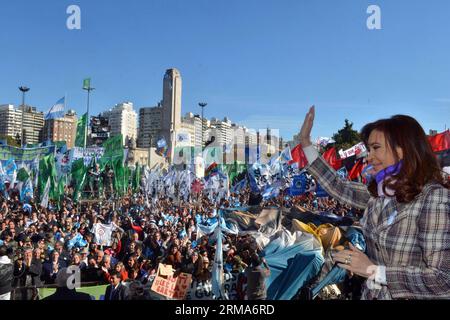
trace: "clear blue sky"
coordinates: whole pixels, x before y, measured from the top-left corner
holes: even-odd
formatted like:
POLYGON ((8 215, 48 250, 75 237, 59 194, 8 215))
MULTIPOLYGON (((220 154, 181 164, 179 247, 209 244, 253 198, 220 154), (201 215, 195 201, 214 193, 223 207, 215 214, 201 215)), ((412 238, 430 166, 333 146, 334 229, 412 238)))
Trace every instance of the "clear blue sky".
POLYGON ((230 116, 231 120, 255 128, 279 128, 283 137, 290 139, 297 132, 308 106, 316 104, 317 114, 313 136, 329 136, 342 127, 346 117, 354 122, 357 129, 369 121, 399 113, 409 114, 417 118, 427 131, 431 128, 441 131, 450 124, 450 0, 371 0, 263 0, 137 0, 121 1, 99 0, 77 0, 3 1, 0 5, 0 103, 20 104, 20 93, 17 88, 21 84, 31 87, 26 101, 44 111, 66 93, 69 106, 79 113, 85 113, 86 95, 81 89, 83 78, 90 76, 95 90, 92 99, 92 113, 98 113, 122 101, 132 101, 136 108, 155 105, 162 98, 162 79, 166 68, 175 67, 180 70, 183 80, 182 112, 199 112, 198 101, 207 101, 206 117, 230 116), (382 12, 382 30, 369 31, 366 26, 367 8, 371 4, 380 5, 382 12), (71 3, 81 7, 81 31, 66 29, 66 9, 71 3))

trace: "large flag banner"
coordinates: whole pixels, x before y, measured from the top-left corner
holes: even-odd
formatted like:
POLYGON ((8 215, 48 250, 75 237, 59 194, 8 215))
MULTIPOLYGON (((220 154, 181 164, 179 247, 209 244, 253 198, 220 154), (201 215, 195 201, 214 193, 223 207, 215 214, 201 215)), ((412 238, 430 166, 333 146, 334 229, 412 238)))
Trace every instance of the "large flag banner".
POLYGON ((45 120, 55 119, 62 118, 64 117, 65 101, 65 97, 63 97, 55 103, 55 105, 50 108, 46 113, 45 116, 45 120))
POLYGON ((85 113, 77 122, 77 129, 76 133, 75 146, 78 147, 85 147, 86 132, 87 118, 87 113, 85 113))
POLYGON ((78 147, 73 147, 71 151, 71 161, 75 161, 82 158, 84 162, 84 163, 87 167, 92 161, 92 158, 96 158, 95 159, 98 163, 103 156, 105 151, 106 150, 102 147, 90 147, 86 148, 78 147))
POLYGON ((40 159, 45 156, 49 154, 54 153, 55 149, 55 145, 51 145, 51 146, 31 148, 22 149, 20 148, 9 146, 0 146, 0 161, 4 161, 3 165, 5 165, 5 162, 11 160, 9 159, 14 159, 17 164, 24 162, 30 166, 36 159, 40 159))
POLYGON ((112 226, 110 223, 109 225, 100 223, 96 223, 93 227, 94 235, 94 242, 99 245, 106 246, 110 246, 111 244, 112 226))

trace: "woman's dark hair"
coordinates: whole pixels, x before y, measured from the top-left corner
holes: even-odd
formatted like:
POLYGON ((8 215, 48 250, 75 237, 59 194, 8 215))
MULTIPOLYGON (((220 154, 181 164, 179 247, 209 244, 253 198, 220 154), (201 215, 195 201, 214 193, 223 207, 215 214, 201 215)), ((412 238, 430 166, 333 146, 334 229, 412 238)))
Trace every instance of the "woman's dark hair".
MULTIPOLYGON (((396 162, 400 161, 396 148, 401 148, 403 152, 403 162, 399 173, 388 178, 383 184, 383 192, 386 193, 386 187, 396 192, 395 196, 398 202, 403 203, 407 203, 413 200, 422 190, 427 183, 436 182, 444 186, 444 181, 439 164, 426 135, 423 129, 415 119, 409 116, 401 115, 395 115, 388 119, 382 119, 364 126, 361 131, 361 137, 367 147, 370 134, 374 129, 383 133, 385 137, 387 145, 391 148, 396 162)), ((372 196, 377 196, 377 184, 375 178, 369 185, 369 191, 372 196)))

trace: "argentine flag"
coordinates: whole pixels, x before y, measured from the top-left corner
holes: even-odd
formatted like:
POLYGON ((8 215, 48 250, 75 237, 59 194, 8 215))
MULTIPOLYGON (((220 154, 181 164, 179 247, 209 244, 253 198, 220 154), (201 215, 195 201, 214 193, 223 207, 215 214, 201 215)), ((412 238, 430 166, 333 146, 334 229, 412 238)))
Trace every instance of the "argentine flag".
POLYGON ((54 106, 49 109, 45 115, 45 120, 55 119, 59 118, 63 118, 64 116, 65 101, 65 97, 64 97, 59 100, 58 100, 54 106))

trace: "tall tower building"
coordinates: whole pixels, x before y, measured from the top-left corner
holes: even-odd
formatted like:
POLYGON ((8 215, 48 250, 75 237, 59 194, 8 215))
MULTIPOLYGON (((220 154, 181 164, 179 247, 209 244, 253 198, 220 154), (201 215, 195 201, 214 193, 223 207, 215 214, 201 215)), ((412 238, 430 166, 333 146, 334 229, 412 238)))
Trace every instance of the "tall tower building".
POLYGON ((173 68, 167 70, 164 76, 163 83, 163 95, 162 108, 163 106, 161 129, 161 135, 164 136, 171 151, 171 158, 173 155, 173 148, 175 144, 175 139, 176 131, 181 128, 181 107, 182 85, 182 81, 180 73, 177 69, 173 68))

